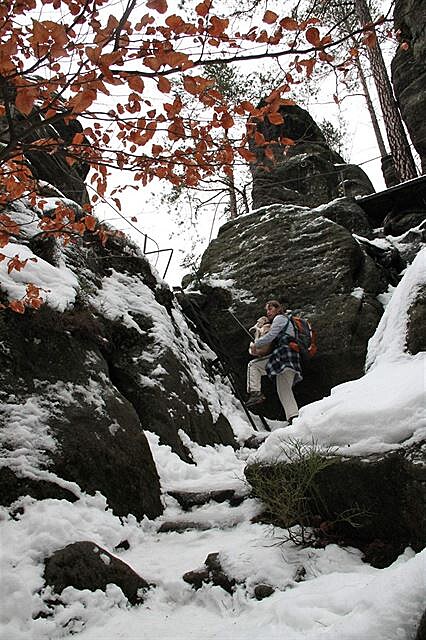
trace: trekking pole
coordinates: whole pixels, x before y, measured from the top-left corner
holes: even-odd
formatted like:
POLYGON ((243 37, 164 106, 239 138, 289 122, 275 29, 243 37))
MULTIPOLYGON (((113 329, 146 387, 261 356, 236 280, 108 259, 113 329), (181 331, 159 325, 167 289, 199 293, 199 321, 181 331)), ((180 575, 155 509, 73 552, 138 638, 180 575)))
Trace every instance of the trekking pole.
POLYGON ((233 313, 233 312, 228 309, 227 310, 234 319, 245 332, 251 339, 253 342, 253 337, 250 333, 238 319, 233 313))
MULTIPOLYGON (((252 342, 254 338, 233 313, 228 309, 227 310, 230 314, 238 324, 250 338, 252 342)), ((258 415, 258 419, 259 418, 263 426, 267 431, 271 431, 269 426, 265 419, 263 415, 258 415)), ((241 403, 243 406, 244 410, 249 418, 253 426, 254 422, 243 400, 239 398, 241 403)), ((254 428, 258 431, 257 427, 254 428)))

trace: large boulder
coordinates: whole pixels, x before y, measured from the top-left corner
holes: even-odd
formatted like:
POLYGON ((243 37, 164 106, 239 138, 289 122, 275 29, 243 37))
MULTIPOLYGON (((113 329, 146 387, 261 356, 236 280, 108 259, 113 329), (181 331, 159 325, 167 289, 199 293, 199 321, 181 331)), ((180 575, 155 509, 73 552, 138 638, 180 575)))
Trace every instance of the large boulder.
POLYGON ((426 173, 426 124, 424 116, 426 108, 426 6, 423 0, 395 0, 394 19, 395 28, 400 31, 400 41, 405 45, 399 47, 392 62, 392 81, 399 106, 404 120, 415 148, 421 159, 423 173, 426 173))
POLYGON ((181 430, 197 443, 203 445, 223 444, 235 446, 234 435, 230 425, 215 397, 215 378, 210 366, 214 356, 196 337, 189 328, 171 292, 166 285, 158 283, 153 276, 146 260, 135 247, 132 248, 133 256, 124 255, 121 261, 116 256, 124 251, 123 241, 118 238, 112 238, 107 248, 96 247, 96 251, 101 253, 99 263, 103 269, 97 273, 101 278, 101 285, 91 300, 107 327, 107 342, 103 345, 113 383, 131 403, 138 415, 143 428, 159 434, 161 443, 169 445, 185 462, 192 462, 192 458, 180 435, 181 430), (114 307, 109 306, 109 299, 112 292, 120 296, 114 307))
POLYGON ((60 594, 66 587, 74 587, 75 589, 96 591, 98 589, 105 591, 108 584, 116 584, 132 605, 143 603, 144 592, 150 587, 148 583, 124 562, 93 542, 87 541, 80 541, 68 545, 62 549, 56 551, 45 562, 44 576, 46 583, 52 587, 55 593, 60 594))
POLYGON ((100 331, 88 309, 61 314, 47 307, 37 312, 28 312, 22 316, 12 313, 0 314, 1 355, 1 418, 0 435, 7 452, 3 463, 16 478, 9 478, 9 491, 2 495, 4 505, 27 493, 37 498, 54 497, 71 498, 70 487, 60 485, 67 481, 90 493, 101 491, 116 514, 155 517, 162 512, 159 479, 148 443, 134 408, 110 381, 108 364, 96 344, 100 331))
MULTIPOLYGON (((345 227, 328 218, 326 206, 315 210, 289 205, 274 205, 239 218, 224 225, 203 256, 198 274, 197 293, 187 294, 198 311, 192 315, 194 321, 204 314, 212 330, 220 339, 215 349, 229 367, 240 391, 244 393, 249 338, 230 313, 235 314, 244 327, 251 327, 258 316, 262 315, 265 301, 271 298, 286 299, 293 310, 301 310, 312 322, 318 334, 319 354, 306 365, 304 381, 295 388, 298 402, 302 405, 327 395, 332 387, 363 375, 367 342, 374 332, 383 310, 375 297, 389 286, 386 274, 345 227)), ((366 227, 365 217, 352 201, 349 213, 345 217, 335 204, 331 208, 333 216, 353 227, 366 227)), ((268 382, 264 377, 267 401, 262 410, 267 417, 281 416, 280 407, 268 382)))
POLYGON ((253 137, 250 141, 250 148, 256 155, 256 161, 250 166, 253 177, 253 207, 257 208, 277 203, 286 204, 290 203, 312 207, 326 203, 337 197, 363 195, 374 192, 373 186, 365 173, 358 166, 346 164, 340 155, 330 148, 322 132, 307 111, 295 105, 280 107, 280 113, 284 119, 284 124, 280 125, 271 124, 267 117, 255 127, 270 144, 265 146, 259 146, 253 137), (289 147, 276 142, 283 137, 292 139, 295 143, 289 147), (269 146, 273 151, 274 159, 268 158, 265 151, 269 146))

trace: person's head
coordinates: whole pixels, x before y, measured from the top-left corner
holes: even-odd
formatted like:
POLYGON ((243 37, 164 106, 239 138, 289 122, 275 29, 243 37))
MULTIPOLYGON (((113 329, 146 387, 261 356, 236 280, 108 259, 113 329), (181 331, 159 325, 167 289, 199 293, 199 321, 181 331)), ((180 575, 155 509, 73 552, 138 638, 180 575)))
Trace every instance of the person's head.
POLYGON ((279 301, 275 300, 271 300, 267 302, 266 303, 265 307, 266 313, 266 315, 270 322, 271 321, 272 321, 275 316, 281 314, 285 313, 285 306, 280 303, 279 301))

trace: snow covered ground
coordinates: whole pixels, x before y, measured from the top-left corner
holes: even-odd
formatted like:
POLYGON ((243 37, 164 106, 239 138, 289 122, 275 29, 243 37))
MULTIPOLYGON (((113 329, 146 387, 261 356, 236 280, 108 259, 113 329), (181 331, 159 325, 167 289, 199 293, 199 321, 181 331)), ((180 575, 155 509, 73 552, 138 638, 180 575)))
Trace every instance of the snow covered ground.
MULTIPOLYGON (((211 640, 216 639, 289 640, 329 638, 347 640, 407 640, 413 638, 424 607, 426 595, 426 552, 417 555, 409 548, 387 569, 375 569, 363 563, 358 550, 331 545, 324 549, 297 549, 290 541, 279 545, 280 530, 271 531, 266 525, 251 524, 250 520, 258 511, 257 503, 249 498, 238 507, 213 503, 182 513, 175 500, 168 496, 165 514, 153 522, 146 520, 140 523, 131 517, 122 522, 107 509, 103 497, 82 497, 74 504, 57 500, 46 500, 40 503, 28 498, 20 500, 25 512, 13 518, 2 508, 0 525, 2 545, 0 597, 2 604, 0 615, 2 640, 51 640, 77 633, 80 640, 211 640), (123 539, 130 541, 130 549, 116 554, 156 587, 150 591, 144 605, 130 607, 119 588, 111 584, 106 592, 78 591, 69 587, 62 593, 61 602, 51 605, 49 617, 40 617, 47 609, 50 593, 42 584, 43 559, 57 549, 77 540, 90 540, 111 551, 123 539), (181 579, 184 572, 201 567, 210 552, 219 552, 223 569, 241 583, 232 597, 219 587, 208 585, 196 592, 181 579), (207 531, 189 530, 183 533, 159 533, 158 528, 163 520, 181 518, 211 524, 207 531), (275 587, 275 594, 258 602, 253 596, 253 587, 261 582, 275 587), (303 581, 298 581, 303 569, 303 581)), ((236 455, 230 447, 191 447, 198 466, 184 464, 168 447, 158 445, 158 436, 148 434, 164 488, 205 488, 207 473, 210 488, 233 487, 240 492, 245 490, 241 473, 249 450, 236 455)))
MULTIPOLYGON (((158 520, 137 522, 132 516, 121 520, 108 509, 104 497, 83 495, 74 503, 55 499, 38 502, 25 496, 10 509, 0 508, 0 636, 2 640, 55 640, 77 633, 80 640, 302 640, 360 640, 413 640, 426 600, 426 550, 418 555, 408 548, 391 567, 379 570, 363 563, 358 550, 331 545, 324 549, 297 549, 290 541, 280 544, 280 531, 250 521, 261 509, 256 500, 246 499, 239 507, 211 503, 184 513, 174 499, 165 495, 165 512, 158 520), (110 585, 106 593, 65 589, 60 599, 50 600, 52 594, 43 581, 44 559, 67 544, 80 540, 90 540, 112 552, 117 544, 127 539, 131 548, 116 554, 147 580, 156 584, 141 606, 130 607, 118 586, 110 585), (208 553, 219 552, 223 568, 240 583, 232 597, 218 586, 206 585, 197 592, 182 580, 183 573, 201 567, 208 553), (160 533, 159 528, 165 520, 194 521, 211 527, 207 530, 160 533), (275 588, 273 595, 259 602, 253 596, 254 585, 263 582, 275 588)), ((164 491, 234 488, 238 494, 247 494, 243 470, 248 459, 276 460, 293 437, 335 447, 346 455, 381 452, 422 440, 426 434, 425 383, 425 353, 411 356, 404 351, 408 309, 419 287, 426 283, 426 249, 421 251, 394 292, 369 348, 367 374, 361 379, 335 387, 329 397, 303 408, 298 420, 288 429, 274 423, 274 430, 256 454, 245 448, 235 452, 230 446, 200 447, 181 434, 198 465, 187 465, 166 446, 159 445, 156 434, 147 433, 164 491)), ((228 388, 223 384, 217 389, 236 433, 249 435, 251 428, 228 388)), ((40 260, 33 264, 43 286, 43 273, 55 298, 53 271, 40 260)), ((56 294, 59 309, 74 299, 75 281, 70 273, 66 292, 56 294)), ((13 288, 4 269, 0 275, 13 288)))

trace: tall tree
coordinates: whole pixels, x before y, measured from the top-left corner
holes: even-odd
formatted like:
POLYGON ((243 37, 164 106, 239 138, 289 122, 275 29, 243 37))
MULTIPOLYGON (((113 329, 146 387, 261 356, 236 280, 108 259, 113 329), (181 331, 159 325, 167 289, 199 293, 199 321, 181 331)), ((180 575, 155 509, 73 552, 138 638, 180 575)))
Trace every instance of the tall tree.
POLYGON ((417 177, 417 173, 414 161, 403 125, 402 120, 393 92, 380 47, 377 38, 375 26, 366 0, 354 0, 356 10, 360 23, 367 32, 368 55, 381 107, 396 174, 400 182, 417 177))
MULTIPOLYGON (((351 47, 349 51, 350 57, 342 63, 345 67, 344 84, 347 91, 345 98, 359 92, 364 96, 382 161, 382 170, 385 182, 389 186, 399 181, 395 179, 395 172, 392 158, 387 150, 373 103, 367 77, 367 73, 364 69, 362 55, 364 49, 362 45, 363 33, 355 34, 359 21, 355 9, 354 0, 330 0, 326 4, 321 0, 309 0, 306 6, 303 2, 299 7, 299 11, 303 11, 303 15, 309 15, 313 13, 325 24, 335 25, 339 35, 344 35, 350 38, 351 47)), ((369 8, 376 10, 378 4, 373 0, 369 0, 369 8)), ((335 63, 330 61, 329 72, 335 73, 335 63)), ((337 90, 335 100, 339 100, 337 90)), ((346 51, 347 47, 345 42, 344 46, 346 51)))

